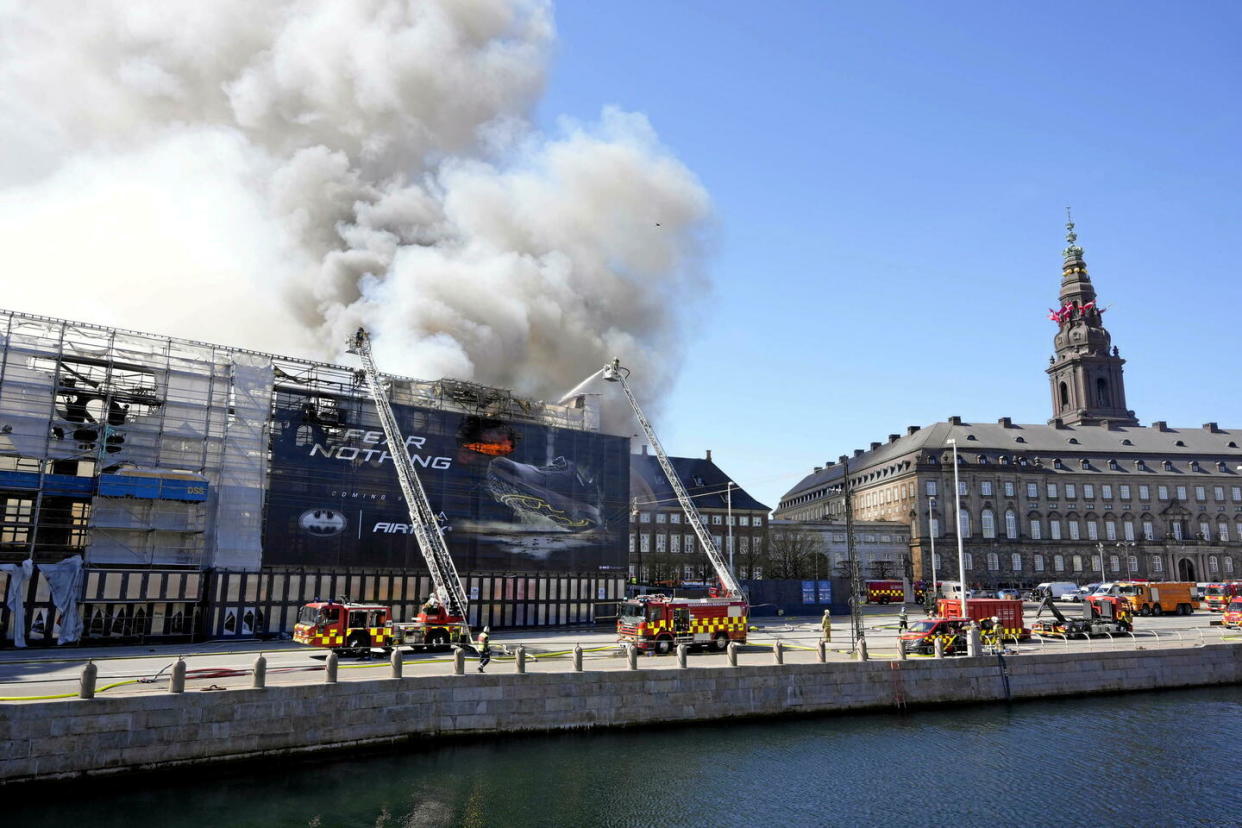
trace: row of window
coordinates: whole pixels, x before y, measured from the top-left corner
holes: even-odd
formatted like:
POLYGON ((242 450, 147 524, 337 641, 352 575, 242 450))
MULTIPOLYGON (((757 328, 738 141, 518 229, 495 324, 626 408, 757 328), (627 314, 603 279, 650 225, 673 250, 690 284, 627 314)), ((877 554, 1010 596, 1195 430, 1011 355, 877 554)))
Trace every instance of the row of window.
MULTIPOLYGON (((1171 491, 1179 501, 1187 501, 1189 490, 1193 489, 1194 499, 1199 502, 1207 502, 1209 487, 1200 485, 1195 487, 1156 485, 1157 500, 1169 501, 1171 491)), ((1079 499, 1080 484, 1048 482, 1044 487, 1044 493, 1049 500, 1060 500, 1062 492, 1066 501, 1079 499)), ((1115 491, 1121 501, 1131 500, 1135 489, 1139 500, 1150 501, 1152 487, 1146 483, 1133 487, 1129 484, 1118 484, 1115 491)), ((1097 484, 1081 484, 1081 498, 1089 500, 1096 499, 1097 484)), ((1100 499, 1111 501, 1114 497, 1114 485, 1101 483, 1098 488, 1100 499)), ((978 481, 979 493, 983 497, 994 496, 995 488, 992 481, 978 481)), ((1037 500, 1040 496, 1040 487, 1038 483, 1030 482, 1025 484, 1027 498, 1037 500)), ((1212 486, 1211 491, 1213 501, 1226 502, 1226 486, 1212 486)), ((1016 484, 1012 481, 1005 481, 1002 485, 1003 497, 1016 497, 1016 484)), ((1242 503, 1242 486, 1231 486, 1228 498, 1235 503, 1242 503)), ((926 493, 930 498, 937 495, 937 481, 929 479, 926 483, 926 493)), ((970 494, 970 484, 966 481, 958 481, 959 494, 965 496, 970 494)))
MULTIPOLYGON (((754 526, 760 528, 763 524, 762 516, 738 515, 727 516, 720 514, 700 515, 703 524, 720 525, 754 526)), ((682 514, 677 512, 669 513, 660 512, 655 514, 655 523, 660 524, 670 523, 675 524, 682 524, 682 514)), ((652 513, 643 511, 638 516, 638 521, 645 524, 652 523, 652 513)), ((631 512, 631 522, 635 522, 635 516, 631 512)))
MULTIPOLYGON (((1028 518, 1028 535, 1033 540, 1044 540, 1044 527, 1046 522, 1049 540, 1084 540, 1083 530, 1085 526, 1085 539, 1091 541, 1103 540, 1114 541, 1121 539, 1128 541, 1136 541, 1136 522, 1128 518, 1121 521, 1121 537, 1118 536, 1118 522, 1112 519, 1079 521, 1075 518, 1062 519, 1058 517, 1043 518, 1037 516, 1028 518), (1103 523, 1103 539, 1099 531, 1103 523)), ((1143 540, 1150 541, 1167 538, 1177 541, 1189 540, 1190 534, 1186 521, 1170 520, 1164 538, 1158 538, 1154 520, 1145 516, 1139 524, 1143 540)), ((1196 540, 1230 542, 1231 532, 1229 522, 1220 519, 1214 524, 1204 516, 1197 521, 1196 540)), ((983 509, 980 515, 980 530, 983 538, 994 539, 998 537, 995 513, 990 509, 983 509)), ((1004 512, 1004 537, 1011 540, 1019 539, 1018 517, 1012 509, 1004 512)), ((972 517, 968 509, 961 509, 958 520, 958 528, 964 538, 972 535, 972 517)), ((941 537, 940 520, 934 515, 930 518, 930 531, 933 536, 941 537)), ((1242 541, 1242 519, 1235 519, 1233 530, 1238 539, 1242 541)))
MULTIPOLYGON (((651 553, 654 537, 654 546, 656 554, 672 553, 677 554, 684 552, 688 554, 699 553, 695 534, 659 534, 653 535, 641 533, 629 535, 629 550, 632 555, 637 550, 644 554, 651 553)), ((717 548, 728 554, 736 550, 738 554, 745 555, 753 553, 757 555, 762 553, 762 537, 739 536, 734 538, 723 538, 719 535, 712 535, 717 548)))
MULTIPOLYGON (((1052 556, 1052 572, 1067 572, 1067 562, 1070 567, 1068 571, 1083 572, 1087 556, 1077 554, 1069 556, 1058 554, 1052 556)), ((1209 555, 1207 562, 1208 572, 1212 574, 1224 573, 1230 576, 1234 571, 1234 561, 1230 556, 1209 555)), ((992 571, 1001 571, 1001 555, 990 551, 986 556, 987 570, 992 571)), ((1149 572, 1162 573, 1164 569, 1162 556, 1152 554, 1149 558, 1149 572)), ((1044 555, 1037 554, 1032 557, 1032 568, 1035 573, 1046 572, 1046 560, 1044 555)), ((1012 572, 1021 573, 1025 567, 1021 554, 1012 553, 1010 563, 1012 572)), ((1122 570, 1121 556, 1114 554, 1108 556, 1109 570, 1119 574, 1122 570)), ((1138 572, 1139 560, 1137 555, 1127 555, 1126 568, 1127 575, 1138 572)), ((1100 555, 1090 555, 1090 572, 1100 573, 1100 555)), ((973 554, 965 551, 963 558, 966 570, 974 570, 973 554)), ((943 572, 943 565, 940 553, 933 553, 934 566, 943 572)))

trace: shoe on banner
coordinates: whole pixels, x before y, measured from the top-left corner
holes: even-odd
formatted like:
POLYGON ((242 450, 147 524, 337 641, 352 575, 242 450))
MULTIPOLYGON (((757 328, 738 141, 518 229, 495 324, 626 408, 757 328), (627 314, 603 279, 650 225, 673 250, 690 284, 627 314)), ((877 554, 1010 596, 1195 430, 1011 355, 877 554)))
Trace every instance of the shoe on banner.
POLYGON ((546 466, 537 466, 513 461, 507 458, 497 457, 488 466, 488 485, 495 499, 514 510, 521 518, 536 521, 543 519, 574 533, 600 528, 602 521, 598 505, 587 499, 597 497, 597 491, 592 481, 584 475, 574 462, 559 456, 546 466))

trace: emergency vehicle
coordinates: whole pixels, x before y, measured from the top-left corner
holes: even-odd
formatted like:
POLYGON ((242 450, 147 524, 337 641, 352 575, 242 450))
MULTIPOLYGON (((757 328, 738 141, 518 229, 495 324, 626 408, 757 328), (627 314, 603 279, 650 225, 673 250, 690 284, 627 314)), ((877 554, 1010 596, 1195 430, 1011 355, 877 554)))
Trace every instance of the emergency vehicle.
POLYGON ((1242 596, 1238 596, 1233 598, 1224 611, 1221 622, 1224 627, 1234 629, 1242 629, 1242 596))
MULTIPOLYGON (((442 648, 454 643, 468 643, 471 639, 468 621, 468 600, 443 536, 442 530, 408 453, 396 450, 391 455, 398 482, 409 513, 413 533, 434 585, 433 593, 413 621, 393 623, 389 607, 346 602, 313 602, 304 606, 294 630, 294 640, 303 644, 365 654, 374 648, 390 649, 394 646, 412 646, 418 648, 442 648)), ((347 344, 347 350, 359 356, 363 364, 362 374, 374 403, 388 446, 408 445, 402 435, 371 352, 370 338, 365 329, 359 328, 347 344)))
POLYGON ((730 641, 745 643, 748 623, 748 605, 744 598, 712 598, 694 599, 676 598, 661 594, 639 596, 620 605, 617 626, 618 638, 644 651, 651 650, 661 654, 669 653, 678 643, 724 651, 730 641))
MULTIPOLYGON (((1012 599, 995 599, 971 598, 966 601, 967 609, 966 618, 977 621, 981 626, 986 622, 990 629, 991 619, 996 618, 1000 620, 1004 637, 1025 640, 1030 637, 1030 630, 1024 626, 1023 605, 1022 600, 1012 599)), ((963 618, 961 599, 940 598, 937 605, 937 616, 941 618, 963 618)))
POLYGON ((620 385, 682 509, 687 523, 692 527, 702 548, 713 568, 719 586, 709 591, 709 597, 700 599, 676 598, 660 594, 640 596, 620 604, 617 621, 618 640, 644 650, 667 653, 679 644, 711 647, 723 651, 730 641, 745 643, 748 624, 749 606, 739 584, 693 504, 679 477, 673 468, 650 422, 643 412, 628 383, 629 371, 615 359, 602 370, 603 379, 620 385))
POLYGON ((1088 597, 1081 603, 1080 617, 1072 618, 1062 613, 1051 597, 1044 598, 1038 610, 1032 629, 1037 634, 1054 635, 1072 638, 1131 632, 1133 613, 1129 602, 1119 596, 1093 595, 1088 597), (1041 620, 1040 617, 1046 610, 1054 617, 1050 620, 1041 620))
POLYGON ((1206 585, 1203 601, 1210 612, 1223 612, 1233 598, 1242 594, 1242 581, 1231 581, 1227 582, 1210 583, 1206 585))
POLYGON ((899 580, 870 580, 865 582, 866 594, 866 601, 871 603, 886 604, 894 602, 899 603, 904 603, 904 591, 903 582, 899 580))
POLYGON ((1190 615, 1197 608, 1198 604, 1193 597, 1192 590, 1195 585, 1191 582, 1147 582, 1131 580, 1101 584, 1092 595, 1099 596, 1105 595, 1120 597, 1129 602, 1133 613, 1143 616, 1171 613, 1179 615, 1190 615))
POLYGON ((943 642, 943 650, 946 655, 950 655, 967 652, 967 629, 972 619, 960 618, 929 618, 913 622, 908 629, 900 634, 900 646, 908 653, 929 655, 934 653, 936 640, 943 642))
POLYGON ((310 602, 302 607, 298 620, 294 627, 293 638, 295 642, 311 646, 328 648, 341 652, 367 652, 374 648, 387 648, 392 635, 389 608, 385 606, 337 601, 310 602))

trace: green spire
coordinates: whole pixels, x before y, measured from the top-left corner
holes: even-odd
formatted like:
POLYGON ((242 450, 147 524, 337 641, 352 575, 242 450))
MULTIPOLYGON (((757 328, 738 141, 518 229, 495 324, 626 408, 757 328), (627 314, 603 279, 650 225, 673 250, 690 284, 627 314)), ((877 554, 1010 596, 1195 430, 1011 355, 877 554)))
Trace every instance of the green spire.
POLYGON ((1075 231, 1075 224, 1072 219, 1071 208, 1066 206, 1067 220, 1066 226, 1067 232, 1066 239, 1069 245, 1064 251, 1065 259, 1081 258, 1083 254, 1083 249, 1076 244, 1077 240, 1077 235, 1075 231))

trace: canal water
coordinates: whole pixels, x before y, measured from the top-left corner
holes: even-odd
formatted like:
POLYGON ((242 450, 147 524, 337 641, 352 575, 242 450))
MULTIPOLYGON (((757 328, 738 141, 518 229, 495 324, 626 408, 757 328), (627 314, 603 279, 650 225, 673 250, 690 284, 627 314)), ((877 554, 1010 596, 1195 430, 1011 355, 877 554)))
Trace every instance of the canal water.
POLYGON ((1242 688, 1233 687, 917 711, 514 738, 420 746, 392 754, 306 763, 277 760, 267 767, 197 781, 121 777, 102 787, 65 783, 60 794, 41 788, 36 799, 18 788, 5 798, 0 825, 84 828, 159 826, 519 826, 768 826, 785 825, 983 826, 1037 824, 1108 826, 1242 825, 1242 688))

